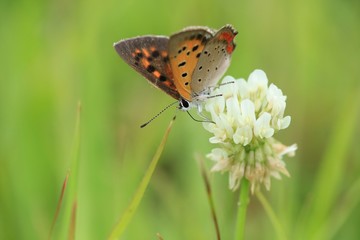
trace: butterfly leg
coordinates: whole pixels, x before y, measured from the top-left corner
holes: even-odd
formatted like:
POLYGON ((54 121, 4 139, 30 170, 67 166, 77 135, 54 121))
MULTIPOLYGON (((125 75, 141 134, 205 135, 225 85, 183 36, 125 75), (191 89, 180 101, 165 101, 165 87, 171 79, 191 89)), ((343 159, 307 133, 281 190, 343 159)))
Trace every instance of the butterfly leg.
POLYGON ((218 87, 220 87, 228 84, 232 84, 236 83, 233 81, 229 81, 231 82, 222 83, 217 86, 218 87))
POLYGON ((214 124, 216 123, 212 121, 205 116, 200 114, 199 112, 199 116, 200 116, 204 119, 202 120, 196 119, 191 115, 189 111, 186 111, 188 114, 194 121, 199 122, 205 122, 214 123, 214 124))
POLYGON ((197 106, 198 114, 202 119, 204 119, 205 122, 208 122, 215 123, 209 119, 208 116, 204 115, 202 109, 203 111, 203 107, 202 104, 198 104, 197 106))

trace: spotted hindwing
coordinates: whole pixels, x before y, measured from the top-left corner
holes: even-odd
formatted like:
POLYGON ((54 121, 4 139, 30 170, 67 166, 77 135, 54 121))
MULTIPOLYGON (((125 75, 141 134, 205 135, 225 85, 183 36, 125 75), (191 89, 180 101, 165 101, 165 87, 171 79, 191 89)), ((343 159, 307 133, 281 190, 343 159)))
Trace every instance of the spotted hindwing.
POLYGON ((192 75, 196 65, 206 44, 213 36, 212 30, 202 27, 192 27, 170 36, 169 45, 168 47, 170 63, 174 78, 174 83, 181 97, 191 102, 192 96, 192 91, 190 85, 192 79, 192 75))
POLYGON ((209 40, 203 50, 195 68, 193 74, 193 78, 191 82, 191 88, 194 95, 200 95, 209 90, 209 88, 214 87, 226 71, 230 64, 231 54, 235 48, 235 44, 233 40, 237 33, 230 25, 226 25, 217 32, 214 37, 209 40))
POLYGON ((173 80, 173 74, 171 68, 167 49, 168 49, 169 38, 161 36, 143 36, 123 40, 114 44, 115 49, 122 59, 152 83, 154 86, 159 88, 174 98, 178 100, 180 97, 173 80))

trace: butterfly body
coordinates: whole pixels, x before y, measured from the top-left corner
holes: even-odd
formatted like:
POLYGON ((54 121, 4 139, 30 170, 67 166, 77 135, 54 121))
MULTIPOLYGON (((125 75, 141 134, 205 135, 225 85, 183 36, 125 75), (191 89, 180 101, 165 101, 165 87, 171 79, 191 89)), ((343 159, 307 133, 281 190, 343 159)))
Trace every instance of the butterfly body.
POLYGON ((237 33, 229 24, 216 31, 212 30, 206 27, 190 27, 183 30, 168 37, 164 36, 142 36, 123 40, 114 44, 115 49, 124 61, 149 80, 149 82, 175 99, 179 101, 179 109, 186 110, 194 106, 198 106, 210 93, 212 86, 213 88, 229 66, 231 55, 235 47, 233 40, 237 33))

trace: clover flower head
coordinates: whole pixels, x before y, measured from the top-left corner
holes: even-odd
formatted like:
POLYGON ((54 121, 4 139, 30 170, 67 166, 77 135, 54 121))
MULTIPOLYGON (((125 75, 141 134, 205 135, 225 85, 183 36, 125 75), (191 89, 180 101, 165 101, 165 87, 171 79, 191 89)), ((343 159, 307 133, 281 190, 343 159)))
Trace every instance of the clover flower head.
POLYGON ((213 144, 217 144, 220 146, 214 149, 206 156, 215 162, 211 170, 215 172, 229 172, 229 189, 236 190, 239 186, 242 177, 248 179, 251 185, 251 191, 254 192, 256 188, 262 184, 269 190, 271 183, 271 177, 281 180, 281 175, 290 176, 283 160, 283 155, 294 156, 297 147, 296 144, 289 146, 285 146, 273 137, 277 132, 288 127, 291 120, 291 116, 284 116, 286 105, 286 98, 280 89, 273 84, 268 85, 268 80, 266 74, 261 70, 255 70, 250 75, 247 82, 243 79, 235 79, 230 76, 226 76, 219 87, 213 91, 213 95, 219 95, 218 97, 210 98, 205 104, 205 109, 211 117, 211 122, 203 123, 204 128, 214 135, 208 140, 213 144))

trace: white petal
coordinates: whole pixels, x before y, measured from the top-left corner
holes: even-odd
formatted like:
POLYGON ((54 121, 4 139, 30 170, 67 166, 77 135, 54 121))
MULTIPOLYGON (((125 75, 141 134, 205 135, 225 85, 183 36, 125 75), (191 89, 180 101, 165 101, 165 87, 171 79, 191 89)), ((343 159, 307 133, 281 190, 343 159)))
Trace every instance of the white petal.
POLYGON ((255 109, 254 105, 252 101, 248 99, 244 99, 246 100, 241 101, 241 115, 240 124, 244 125, 253 126, 255 121, 255 109))
POLYGON ((271 112, 272 116, 281 117, 285 114, 284 113, 286 106, 286 102, 283 100, 279 99, 275 99, 272 103, 272 110, 271 112))
POLYGON ((234 133, 233 124, 234 126, 234 117, 229 115, 221 114, 220 116, 222 129, 223 129, 226 135, 225 137, 226 139, 229 135, 230 139, 231 137, 234 133))
POLYGON ((224 140, 224 139, 214 136, 215 137, 211 137, 209 140, 209 142, 214 144, 218 143, 222 143, 224 140))
POLYGON ((277 171, 273 171, 269 174, 272 174, 270 175, 276 179, 281 180, 282 179, 280 173, 277 171))
POLYGON ((297 144, 293 144, 293 145, 287 147, 283 149, 283 151, 278 154, 281 156, 282 156, 286 154, 287 155, 291 157, 295 155, 295 151, 297 150, 297 144))
POLYGON ((264 112, 256 121, 254 127, 254 132, 255 136, 259 137, 262 139, 271 137, 274 133, 274 129, 270 127, 270 124, 271 116, 268 112, 264 112))
POLYGON ((252 138, 252 131, 251 127, 247 126, 243 126, 245 127, 241 127, 237 128, 237 129, 233 136, 233 140, 235 144, 240 144, 244 146, 248 145, 251 142, 252 138))
MULTIPOLYGON (((217 97, 213 97, 206 101, 205 107, 206 111, 210 112, 212 117, 212 118, 221 113, 224 112, 225 106, 225 100, 223 96, 219 96, 217 97)), ((215 95, 216 95, 216 93, 212 93, 215 95)))
POLYGON ((286 100, 286 96, 284 96, 281 90, 282 89, 280 89, 275 85, 271 83, 268 89, 267 99, 270 101, 274 99, 275 98, 279 98, 285 101, 286 100))
POLYGON ((268 83, 268 80, 266 75, 264 71, 259 69, 255 70, 249 75, 248 82, 250 86, 255 86, 263 88, 266 88, 268 83))
POLYGON ((226 151, 224 149, 220 148, 216 148, 212 149, 211 153, 207 154, 206 157, 211 159, 215 161, 220 161, 220 160, 228 157, 228 155, 226 151))
POLYGON ((274 117, 273 117, 271 121, 271 125, 274 129, 279 130, 287 128, 290 124, 291 120, 291 118, 292 117, 288 116, 284 118, 279 118, 276 116, 274 117))
POLYGON ((277 116, 282 117, 283 114, 286 106, 286 96, 284 96, 282 92, 278 87, 273 84, 270 84, 266 97, 269 105, 268 106, 271 110, 272 117, 273 116, 277 116))
POLYGON ((250 97, 249 92, 248 86, 247 82, 243 79, 238 79, 236 82, 236 83, 238 90, 238 94, 240 98, 241 99, 245 99, 250 97))
POLYGON ((285 129, 289 126, 291 121, 291 117, 289 116, 287 116, 279 120, 280 122, 280 129, 285 129))
POLYGON ((231 97, 226 100, 226 103, 227 115, 230 116, 236 120, 235 122, 238 122, 241 117, 240 105, 238 100, 237 97, 231 97))
POLYGON ((213 133, 216 126, 214 123, 211 123, 205 122, 204 121, 203 126, 205 129, 206 130, 212 133, 213 133))
POLYGON ((207 156, 206 157, 216 162, 216 163, 211 169, 212 172, 219 171, 225 171, 229 170, 231 166, 229 160, 227 151, 221 148, 216 148, 212 150, 211 153, 207 154, 207 156))
POLYGON ((236 81, 232 76, 225 76, 222 82, 222 83, 219 87, 219 89, 224 98, 225 99, 226 99, 237 94, 235 93, 238 91, 236 81))
POLYGON ((236 189, 236 187, 237 187, 240 176, 240 170, 239 172, 240 165, 238 164, 232 166, 229 172, 229 188, 232 190, 236 189))

